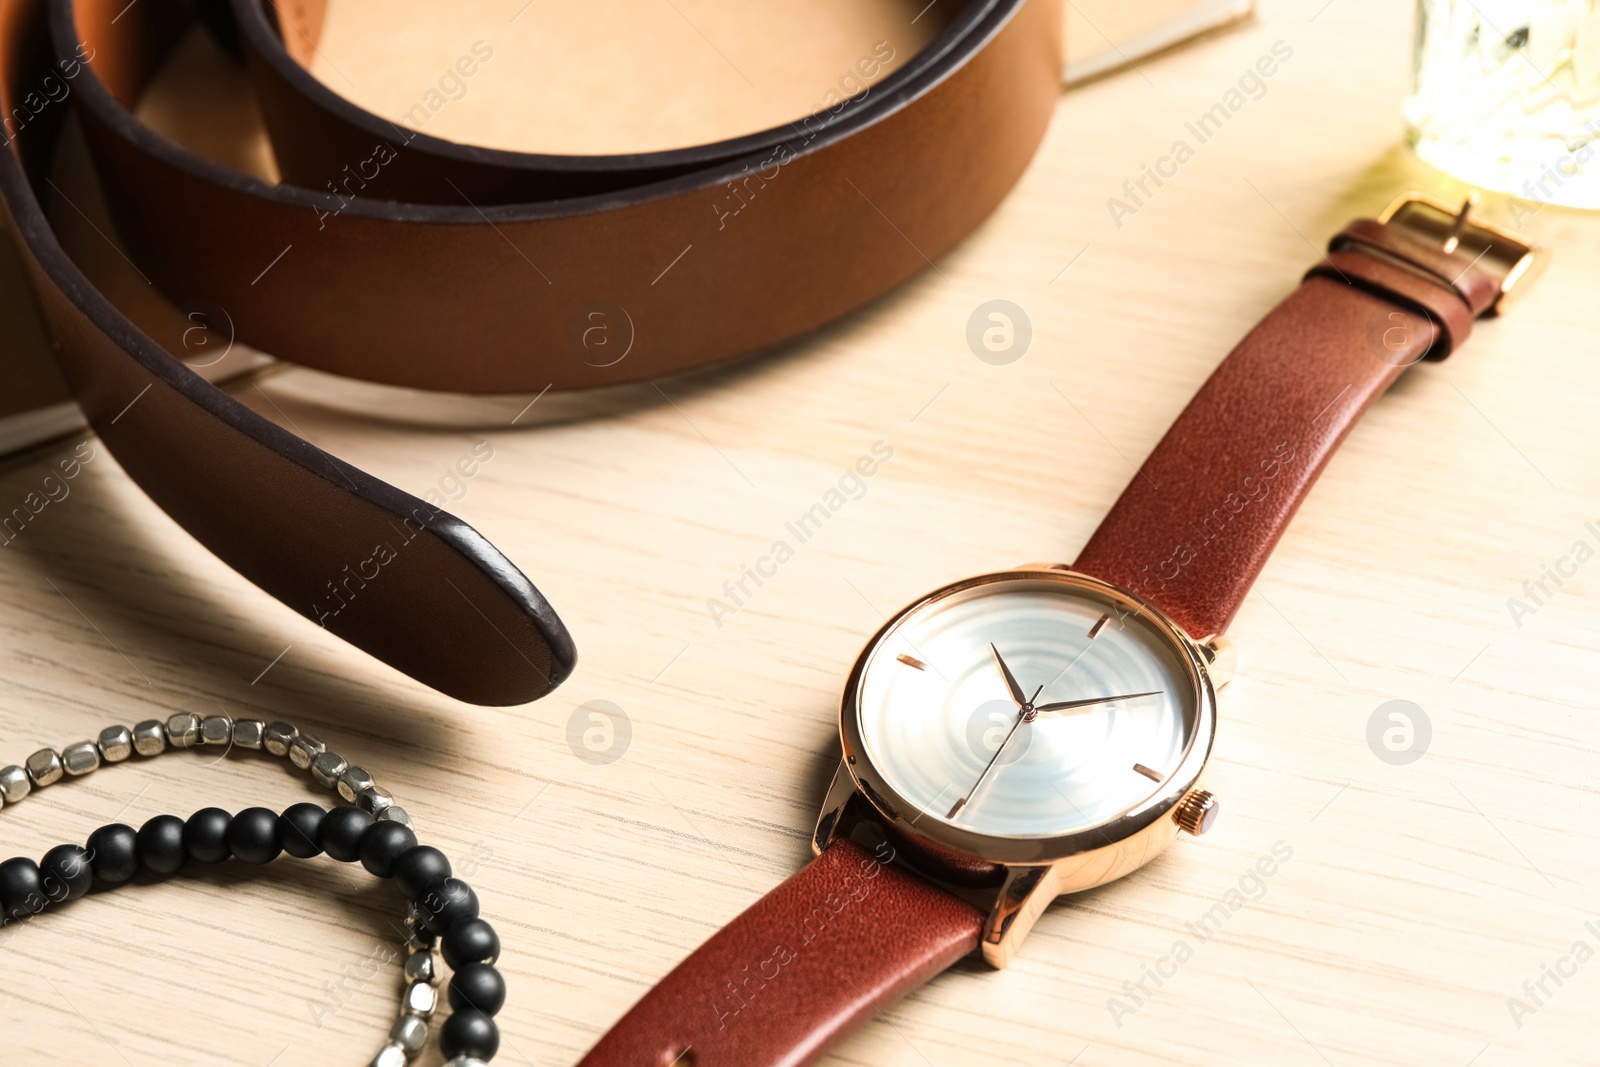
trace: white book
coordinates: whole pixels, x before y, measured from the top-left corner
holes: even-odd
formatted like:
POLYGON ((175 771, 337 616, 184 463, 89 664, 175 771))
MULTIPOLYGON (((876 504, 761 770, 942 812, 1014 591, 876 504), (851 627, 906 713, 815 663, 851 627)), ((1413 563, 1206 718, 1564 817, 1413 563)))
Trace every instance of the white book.
POLYGON ((1066 62, 1062 82, 1070 86, 1104 75, 1205 33, 1241 21, 1253 13, 1255 0, 1073 0, 1065 5, 1066 62))

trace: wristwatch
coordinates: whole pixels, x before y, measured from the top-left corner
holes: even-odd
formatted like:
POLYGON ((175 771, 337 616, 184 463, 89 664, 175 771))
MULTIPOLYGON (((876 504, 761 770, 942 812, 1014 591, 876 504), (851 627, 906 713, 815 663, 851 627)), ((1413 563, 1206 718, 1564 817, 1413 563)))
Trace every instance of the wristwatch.
POLYGON ((1541 261, 1529 245, 1444 204, 1408 194, 1379 217, 1350 223, 1299 287, 1234 349, 1167 432, 1072 565, 1031 564, 947 584, 896 613, 869 641, 849 674, 841 704, 842 759, 813 834, 816 859, 714 935, 630 1010, 584 1059, 584 1067, 793 1067, 811 1062, 854 1026, 971 952, 1003 968, 1051 900, 1121 878, 1156 857, 1181 833, 1204 834, 1218 814, 1218 801, 1201 786, 1217 717, 1217 694, 1234 662, 1223 633, 1298 505, 1358 416, 1413 362, 1444 358, 1466 339, 1476 318, 1497 313, 1541 261))

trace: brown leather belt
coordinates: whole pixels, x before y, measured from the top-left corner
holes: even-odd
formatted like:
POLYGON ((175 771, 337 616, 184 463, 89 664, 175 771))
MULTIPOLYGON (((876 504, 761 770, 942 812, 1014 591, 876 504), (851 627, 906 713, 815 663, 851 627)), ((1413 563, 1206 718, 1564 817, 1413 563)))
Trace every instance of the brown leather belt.
POLYGON ((205 13, 237 37, 284 181, 276 187, 219 166, 168 141, 132 117, 131 108, 197 12, 190 0, 11 0, 0 7, 0 99, 9 151, 0 153, 0 189, 68 381, 91 423, 135 482, 201 543, 279 600, 408 675, 464 701, 502 706, 538 698, 570 674, 576 653, 562 621, 520 570, 466 523, 331 456, 249 411, 175 359, 187 324, 167 303, 125 298, 66 252, 46 209, 68 212, 50 178, 70 110, 80 118, 116 227, 134 263, 174 305, 203 301, 224 311, 239 341, 291 362, 369 381, 460 392, 537 392, 643 381, 732 359, 799 335, 884 294, 951 248, 993 209, 1025 168, 1049 120, 1061 75, 1059 0, 968 0, 927 47, 862 94, 786 126, 701 147, 633 155, 551 156, 483 149, 439 140, 379 118, 334 95, 304 68, 320 35, 326 0, 236 0, 205 13))

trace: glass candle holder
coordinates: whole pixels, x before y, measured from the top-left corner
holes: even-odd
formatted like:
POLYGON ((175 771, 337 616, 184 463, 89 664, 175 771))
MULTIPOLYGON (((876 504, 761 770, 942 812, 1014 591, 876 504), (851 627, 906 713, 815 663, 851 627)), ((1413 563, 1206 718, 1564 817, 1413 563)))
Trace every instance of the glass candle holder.
POLYGON ((1600 48, 1600 0, 1419 0, 1415 58, 1415 89, 1405 106, 1411 144, 1419 158, 1465 181, 1525 201, 1522 211, 1548 204, 1600 209, 1600 48))

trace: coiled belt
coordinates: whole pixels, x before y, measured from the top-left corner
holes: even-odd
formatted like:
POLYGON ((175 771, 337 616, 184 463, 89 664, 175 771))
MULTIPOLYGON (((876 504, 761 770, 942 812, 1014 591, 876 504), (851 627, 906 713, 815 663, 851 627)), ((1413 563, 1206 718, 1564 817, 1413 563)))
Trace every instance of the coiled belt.
POLYGON ((647 380, 732 359, 801 334, 884 294, 951 248, 993 209, 1027 165, 1053 110, 1061 69, 1058 0, 968 0, 924 49, 863 93, 786 126, 698 147, 630 155, 554 156, 484 149, 430 137, 366 112, 328 90, 309 73, 327 2, 236 0, 203 12, 241 50, 284 182, 273 186, 188 152, 140 123, 131 111, 166 56, 200 13, 186 0, 12 0, 0 6, 0 99, 8 151, 0 152, 0 191, 68 382, 92 425, 133 480, 189 533, 246 577, 301 614, 423 683, 470 703, 505 705, 537 699, 572 671, 576 649, 560 618, 519 568, 465 522, 310 445, 211 387, 177 358, 188 323, 172 307, 201 301, 224 310, 237 340, 284 360, 355 378, 418 388, 483 393, 576 389, 647 380), (67 212, 49 176, 71 111, 79 117, 116 227, 131 259, 170 302, 121 298, 67 254, 46 210, 67 212), (343 611, 326 609, 349 583, 362 583, 343 611), (349 570, 377 558, 382 577, 349 570))

